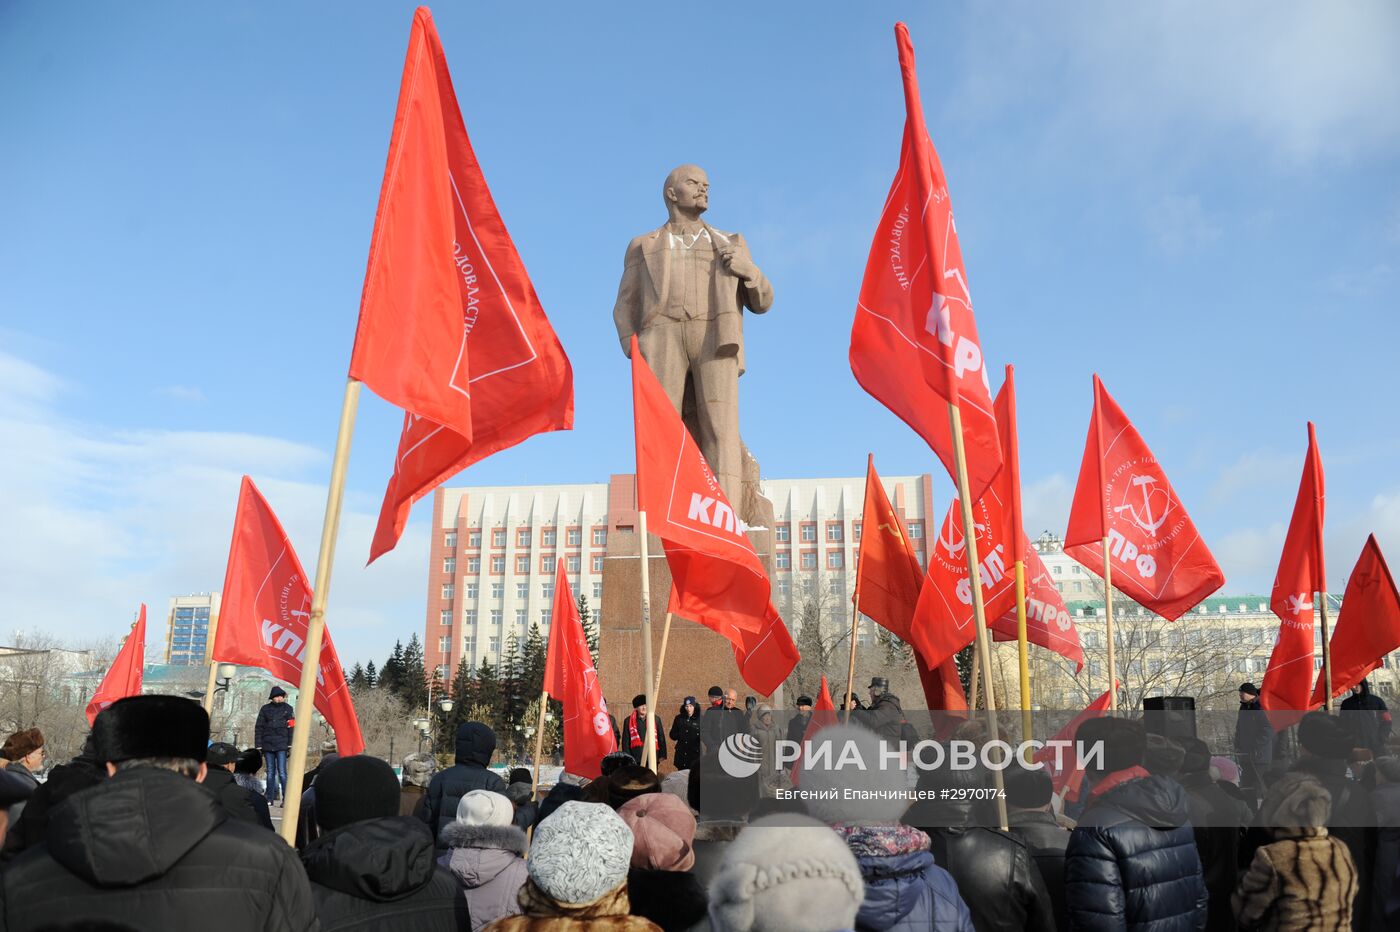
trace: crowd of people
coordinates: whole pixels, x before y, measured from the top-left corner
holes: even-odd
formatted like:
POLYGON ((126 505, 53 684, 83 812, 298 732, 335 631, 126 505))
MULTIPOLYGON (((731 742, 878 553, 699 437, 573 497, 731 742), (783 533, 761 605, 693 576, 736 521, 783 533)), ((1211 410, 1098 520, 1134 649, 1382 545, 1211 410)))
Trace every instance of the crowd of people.
MULTIPOLYGON (((1076 798, 1066 799, 1046 771, 1013 765, 1002 774, 1007 830, 995 828, 993 783, 984 768, 919 771, 912 805, 905 761, 880 755, 910 727, 887 683, 877 677, 850 721, 813 729, 810 697, 784 722, 760 702, 741 707, 737 691, 714 687, 704 709, 687 697, 666 733, 648 717, 644 696, 619 726, 621 750, 605 758, 595 780, 563 776, 541 794, 527 769, 492 770, 497 736, 479 721, 458 727, 452 765, 439 770, 432 754, 409 754, 399 774, 383 759, 325 753, 307 779, 295 848, 272 832, 286 769, 260 715, 259 750, 212 742, 204 709, 183 697, 152 695, 122 699, 98 715, 81 755, 45 770, 44 735, 35 728, 5 740, 6 771, 0 772, 0 928, 11 930, 245 929, 559 930, 570 932, 932 930, 1380 930, 1400 927, 1400 760, 1389 754, 1389 715, 1360 693, 1368 719, 1308 713, 1295 729, 1302 756, 1290 764, 1268 755, 1252 685, 1243 684, 1236 742, 1241 769, 1196 738, 1150 735, 1141 721, 1126 717, 1089 718, 1080 725, 1075 740, 1103 748, 1087 767, 1076 798), (765 748, 784 738, 832 744, 887 764, 858 773, 822 766, 781 778, 728 772, 721 750, 729 736, 743 733, 765 748), (676 768, 663 776, 641 764, 646 730, 670 740, 676 768)), ((267 725, 286 738, 285 697, 273 696, 267 725)))

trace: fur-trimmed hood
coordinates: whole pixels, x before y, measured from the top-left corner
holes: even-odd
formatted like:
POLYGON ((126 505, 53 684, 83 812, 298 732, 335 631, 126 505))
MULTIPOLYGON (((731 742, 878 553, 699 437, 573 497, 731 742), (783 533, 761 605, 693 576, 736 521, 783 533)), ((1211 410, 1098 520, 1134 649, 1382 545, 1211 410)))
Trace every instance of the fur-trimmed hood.
POLYGON ((528 850, 528 843, 524 831, 512 825, 502 826, 471 826, 455 822, 444 827, 441 833, 441 842, 451 848, 498 849, 510 852, 523 857, 528 850))

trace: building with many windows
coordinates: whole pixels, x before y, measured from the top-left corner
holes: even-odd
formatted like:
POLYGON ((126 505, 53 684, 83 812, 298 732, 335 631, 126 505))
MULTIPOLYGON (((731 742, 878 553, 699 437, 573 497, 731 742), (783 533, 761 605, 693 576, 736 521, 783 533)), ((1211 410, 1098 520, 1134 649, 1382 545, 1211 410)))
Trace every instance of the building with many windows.
MULTIPOLYGON (((572 590, 587 599, 595 614, 601 605, 604 570, 612 531, 632 528, 635 512, 634 476, 614 474, 607 483, 567 485, 440 488, 435 492, 424 641, 428 665, 447 678, 464 657, 473 666, 485 658, 497 663, 512 634, 523 641, 532 623, 548 633, 557 560, 563 560, 572 590)), ((827 479, 763 480, 762 490, 774 506, 773 601, 791 625, 806 601, 818 598, 832 606, 823 617, 849 624, 864 495, 864 477, 827 479)), ((930 474, 882 478, 891 502, 905 520, 922 561, 926 555, 926 538, 934 524, 930 474)))
POLYGON ((164 662, 173 665, 205 665, 211 616, 217 616, 220 594, 216 592, 175 597, 171 598, 167 624, 167 638, 164 662))

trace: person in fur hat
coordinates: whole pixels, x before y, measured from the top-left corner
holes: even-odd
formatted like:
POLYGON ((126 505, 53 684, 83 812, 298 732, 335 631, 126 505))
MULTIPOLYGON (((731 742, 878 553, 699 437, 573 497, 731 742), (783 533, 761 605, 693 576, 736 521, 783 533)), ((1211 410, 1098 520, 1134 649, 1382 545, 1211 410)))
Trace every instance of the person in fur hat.
POLYGON ((422 818, 422 814, 426 807, 426 796, 427 788, 436 770, 436 761, 430 753, 411 753, 402 759, 402 783, 400 803, 400 815, 413 815, 422 818))
POLYGON ((210 719, 198 703, 170 695, 143 695, 120 699, 97 715, 93 727, 95 753, 109 777, 104 782, 72 796, 50 813, 46 842, 13 861, 0 876, 0 928, 15 932, 54 928, 124 927, 155 930, 197 928, 205 917, 218 917, 219 928, 302 931, 313 927, 316 919, 309 885, 292 849, 272 832, 231 818, 215 796, 197 784, 205 778, 210 719))
POLYGON ((472 932, 477 932, 495 920, 520 913, 517 897, 529 876, 524 858, 528 848, 525 833, 513 824, 514 807, 505 795, 486 790, 471 790, 459 802, 455 821, 444 828, 441 836, 448 846, 448 853, 439 858, 439 863, 450 870, 460 885, 469 908, 472 932))
POLYGON ((706 917, 707 901, 705 891, 692 872, 695 861, 694 844, 696 820, 688 805, 672 794, 656 793, 635 798, 620 807, 619 814, 633 833, 634 842, 627 886, 633 914, 652 920, 666 932, 679 932, 693 927, 706 917))
POLYGON ((626 883, 635 839, 618 813, 602 803, 566 802, 536 826, 527 862, 528 878, 517 899, 522 914, 498 919, 485 928, 489 932, 660 932, 659 926, 647 919, 632 914, 626 883))
POLYGON ((1358 889, 1356 869, 1346 845, 1329 835, 1326 825, 1332 810, 1332 797, 1320 780, 1309 774, 1292 771, 1273 785, 1260 811, 1261 821, 1270 827, 1273 842, 1260 847, 1232 897, 1233 914, 1240 928, 1252 930, 1306 930, 1310 932, 1340 932, 1351 928, 1353 904, 1358 889))
MULTIPOLYGON (((45 741, 42 732, 37 728, 30 728, 13 733, 6 739, 0 752, 7 762, 5 771, 24 781, 33 789, 40 785, 38 774, 42 769, 45 754, 44 747, 45 741)), ((21 801, 10 806, 8 812, 10 822, 17 822, 27 802, 21 801)))

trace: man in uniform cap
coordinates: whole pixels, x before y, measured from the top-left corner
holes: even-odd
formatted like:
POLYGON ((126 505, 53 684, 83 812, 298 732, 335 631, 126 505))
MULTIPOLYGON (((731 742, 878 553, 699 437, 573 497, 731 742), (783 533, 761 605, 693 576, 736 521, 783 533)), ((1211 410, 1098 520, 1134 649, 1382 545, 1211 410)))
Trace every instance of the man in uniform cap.
POLYGON ((144 929, 224 928, 228 929, 305 930, 316 922, 308 881, 292 849, 274 834, 230 817, 217 798, 200 785, 207 775, 208 717, 200 705, 178 696, 144 695, 120 699, 99 714, 92 727, 96 753, 110 778, 71 798, 51 813, 46 843, 14 861, 0 877, 0 926, 9 932, 102 924, 144 929))

